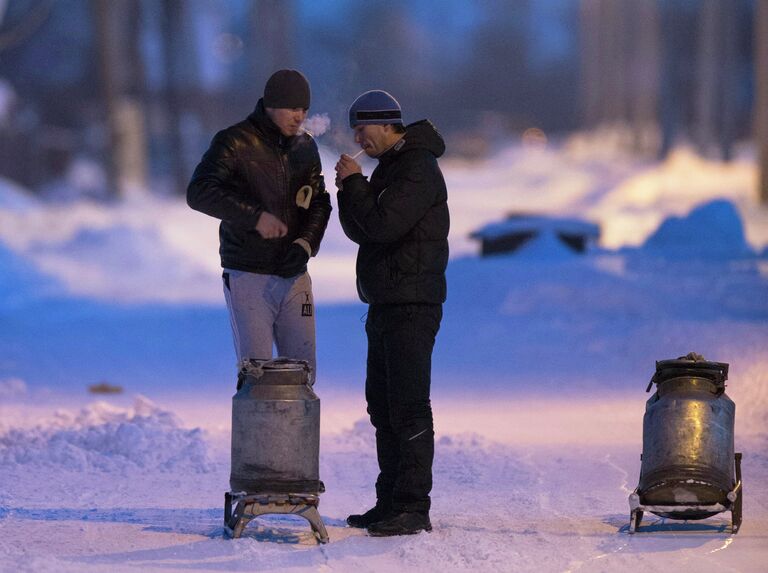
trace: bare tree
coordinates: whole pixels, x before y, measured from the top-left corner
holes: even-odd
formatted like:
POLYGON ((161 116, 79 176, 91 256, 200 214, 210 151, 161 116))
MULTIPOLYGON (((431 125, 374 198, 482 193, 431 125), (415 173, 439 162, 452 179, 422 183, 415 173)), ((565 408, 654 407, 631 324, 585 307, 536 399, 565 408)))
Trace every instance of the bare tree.
POLYGON ((137 189, 143 189, 145 185, 146 159, 146 140, 144 126, 144 113, 142 103, 132 88, 143 83, 141 78, 135 78, 141 65, 136 62, 137 53, 135 45, 138 41, 138 3, 132 2, 111 3, 106 0, 92 0, 91 4, 94 17, 99 64, 99 76, 110 138, 110 146, 108 150, 108 177, 110 189, 114 195, 123 196, 137 189))
POLYGON ((658 144, 657 127, 660 66, 659 57, 659 16, 656 0, 581 0, 580 9, 581 64, 581 93, 585 126, 591 127, 604 125, 629 129, 629 145, 638 151, 654 151, 658 144))
POLYGON ((294 40, 298 32, 294 19, 292 2, 285 0, 255 0, 251 10, 251 29, 253 33, 254 43, 252 47, 251 68, 251 74, 253 78, 261 78, 265 80, 274 70, 294 66, 294 40))
POLYGON ((163 43, 165 90, 165 104, 164 109, 166 122, 167 148, 167 159, 171 176, 171 182, 172 191, 177 194, 182 194, 186 188, 189 177, 184 160, 182 133, 182 77, 181 44, 184 37, 184 0, 163 0, 160 18, 163 43))
POLYGON ((703 152, 716 151, 720 158, 727 160, 731 158, 733 145, 736 135, 736 115, 735 102, 738 97, 737 59, 737 12, 732 0, 705 0, 701 4, 699 16, 699 36, 697 52, 698 88, 695 95, 695 120, 694 133, 699 149, 703 152))
POLYGON ((758 151, 759 183, 759 196, 762 203, 768 205, 768 0, 757 0, 755 24, 755 80, 756 86, 755 109, 755 134, 758 151))
MULTIPOLYGON (((23 19, 18 22, 9 30, 4 31, 0 36, 0 52, 17 45, 25 40, 39 29, 44 24, 51 14, 53 7, 53 0, 44 0, 29 8, 23 19)), ((2 24, 7 10, 7 0, 0 0, 0 24, 2 24)))

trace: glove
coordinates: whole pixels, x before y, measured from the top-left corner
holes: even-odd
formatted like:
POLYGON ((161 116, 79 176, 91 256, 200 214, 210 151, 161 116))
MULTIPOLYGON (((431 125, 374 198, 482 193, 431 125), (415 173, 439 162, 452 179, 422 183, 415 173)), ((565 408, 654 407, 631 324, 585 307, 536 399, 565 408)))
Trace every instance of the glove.
POLYGON ((275 273, 277 275, 284 278, 290 278, 299 274, 305 270, 309 257, 307 251, 300 245, 296 243, 292 243, 288 248, 281 264, 275 273))

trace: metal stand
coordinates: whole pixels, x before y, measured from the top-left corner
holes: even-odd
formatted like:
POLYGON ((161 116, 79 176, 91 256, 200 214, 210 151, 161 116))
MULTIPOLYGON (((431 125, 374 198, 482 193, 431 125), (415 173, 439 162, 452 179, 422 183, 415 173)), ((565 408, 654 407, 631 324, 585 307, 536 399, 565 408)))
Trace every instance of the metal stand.
POLYGON ((226 492, 225 497, 224 518, 226 534, 232 538, 239 538, 247 524, 253 519, 263 514, 293 514, 305 518, 309 523, 319 543, 328 543, 329 537, 318 510, 319 496, 312 494, 248 494, 244 492, 226 492), (236 507, 232 512, 233 503, 236 507))
POLYGON ((629 497, 630 513, 629 534, 640 532, 640 526, 644 511, 668 513, 690 510, 699 510, 703 512, 718 513, 731 510, 732 522, 731 530, 732 534, 738 533, 742 522, 742 511, 743 495, 741 465, 742 453, 735 453, 735 472, 736 482, 733 488, 726 496, 728 501, 726 505, 721 504, 707 505, 700 504, 674 505, 644 505, 640 503, 640 498, 637 488, 629 497))

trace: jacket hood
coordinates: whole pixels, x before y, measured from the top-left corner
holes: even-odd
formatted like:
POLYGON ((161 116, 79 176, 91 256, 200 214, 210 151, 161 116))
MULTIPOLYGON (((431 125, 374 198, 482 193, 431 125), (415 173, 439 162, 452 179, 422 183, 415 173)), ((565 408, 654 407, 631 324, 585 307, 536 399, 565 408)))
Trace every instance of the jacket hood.
POLYGON ((424 119, 406 126, 406 132, 400 142, 396 143, 391 150, 384 154, 393 156, 414 149, 426 149, 436 157, 441 157, 445 151, 445 143, 442 137, 433 124, 428 120, 424 119))

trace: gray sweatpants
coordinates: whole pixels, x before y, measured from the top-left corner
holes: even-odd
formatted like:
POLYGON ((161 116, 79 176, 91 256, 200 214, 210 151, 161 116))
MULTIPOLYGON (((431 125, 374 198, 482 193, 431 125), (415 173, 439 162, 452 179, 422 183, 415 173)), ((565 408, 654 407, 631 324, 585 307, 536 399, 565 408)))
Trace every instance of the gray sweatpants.
POLYGON ((246 358, 272 359, 274 345, 278 356, 308 361, 311 371, 311 383, 314 383, 316 367, 315 323, 311 279, 308 273, 290 278, 225 269, 223 278, 225 296, 231 320, 236 355, 239 363, 246 358))

